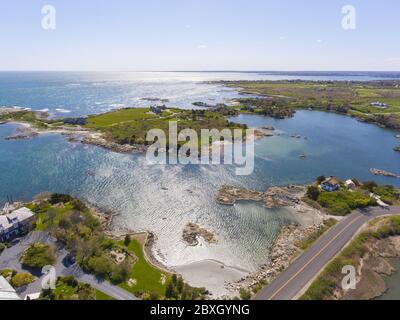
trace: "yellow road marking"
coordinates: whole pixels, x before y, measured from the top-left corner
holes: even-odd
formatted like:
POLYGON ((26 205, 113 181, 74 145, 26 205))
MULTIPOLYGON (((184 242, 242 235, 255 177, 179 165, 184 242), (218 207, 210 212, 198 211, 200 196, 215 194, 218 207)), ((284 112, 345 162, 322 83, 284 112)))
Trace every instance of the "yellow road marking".
POLYGON ((319 251, 295 274, 284 284, 267 300, 271 300, 277 295, 299 274, 314 260, 333 242, 343 233, 352 225, 357 221, 363 217, 364 216, 359 216, 354 219, 340 232, 333 238, 319 251))

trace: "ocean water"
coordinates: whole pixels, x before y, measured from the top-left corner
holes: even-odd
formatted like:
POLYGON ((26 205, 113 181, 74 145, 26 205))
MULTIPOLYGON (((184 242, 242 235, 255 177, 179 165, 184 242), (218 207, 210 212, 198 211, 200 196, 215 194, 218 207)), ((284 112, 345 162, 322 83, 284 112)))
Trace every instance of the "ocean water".
MULTIPOLYGON (((268 259, 273 239, 281 227, 295 219, 291 212, 285 209, 268 210, 255 203, 241 203, 234 206, 216 205, 215 196, 221 184, 237 185, 264 191, 268 186, 311 182, 318 175, 336 175, 342 179, 356 177, 362 180, 371 179, 400 186, 399 180, 372 176, 368 170, 373 167, 400 173, 400 156, 391 149, 398 143, 393 132, 343 116, 321 112, 299 111, 293 119, 276 120, 258 116, 240 116, 230 119, 256 127, 273 124, 279 135, 256 141, 255 171, 251 176, 236 177, 233 166, 169 166, 149 165, 141 154, 118 154, 96 147, 67 142, 62 135, 48 134, 25 141, 7 141, 3 139, 15 130, 15 125, 0 125, 0 204, 11 194, 14 199, 28 200, 37 193, 47 191, 69 193, 119 214, 114 221, 114 227, 119 230, 151 230, 158 236, 156 255, 166 264, 176 266, 206 259, 212 259, 247 270, 253 270, 268 259), (182 227, 188 222, 195 222, 216 233, 219 242, 215 245, 204 245, 194 248, 185 246, 181 240, 182 227), (299 158, 300 154, 308 155, 306 161, 299 158), (301 135, 301 139, 292 138, 292 134, 301 135)), ((216 78, 217 74, 170 74, 167 82, 164 74, 146 74, 143 80, 127 80, 129 85, 118 79, 116 87, 109 83, 110 79, 121 75, 108 74, 109 95, 101 90, 97 92, 88 84, 93 74, 83 74, 79 81, 71 74, 44 75, 34 74, 32 79, 25 74, 11 74, 9 83, 5 84, 6 74, 1 73, 0 105, 21 105, 38 109, 45 107, 54 110, 59 109, 58 101, 73 114, 88 114, 102 111, 100 105, 89 103, 107 98, 109 102, 119 103, 117 90, 135 90, 135 84, 139 87, 140 94, 128 95, 123 99, 139 99, 146 96, 168 98, 175 104, 181 103, 184 108, 187 102, 204 101, 204 97, 215 97, 216 101, 223 101, 238 94, 234 91, 225 91, 218 86, 196 83, 200 80, 216 78), (75 90, 65 88, 65 83, 77 84, 75 90), (174 101, 167 93, 174 91, 176 96, 174 101), (154 86, 147 92, 140 91, 146 86, 154 86), (191 90, 185 91, 182 87, 195 88, 194 95, 191 90), (71 105, 66 105, 68 91, 71 105), (72 101, 80 102, 77 107, 72 101), (13 89, 5 90, 5 85, 13 89)), ((218 77, 281 77, 285 75, 218 74, 218 77)), ((101 83, 102 76, 96 74, 96 82, 101 83)), ((114 108, 105 103, 104 108, 114 108)))
POLYGON ((64 117, 95 114, 125 107, 147 107, 153 103, 141 99, 146 98, 154 98, 169 99, 168 107, 193 108, 192 103, 198 101, 206 102, 212 104, 226 102, 230 99, 239 97, 238 92, 231 88, 227 88, 217 85, 204 84, 203 81, 226 80, 279 80, 286 79, 325 80, 372 80, 396 78, 400 78, 400 72, 386 73, 359 73, 295 72, 290 73, 272 72, 109 72, 105 73, 99 72, 0 72, 0 106, 17 106, 39 110, 49 110, 52 117, 64 117))

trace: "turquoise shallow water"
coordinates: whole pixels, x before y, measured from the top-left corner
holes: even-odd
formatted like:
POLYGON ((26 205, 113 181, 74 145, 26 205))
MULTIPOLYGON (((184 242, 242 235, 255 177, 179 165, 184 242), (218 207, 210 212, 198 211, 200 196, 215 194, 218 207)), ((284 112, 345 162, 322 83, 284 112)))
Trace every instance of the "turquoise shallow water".
MULTIPOLYGON (((102 208, 120 213, 113 223, 117 229, 150 230, 158 235, 157 250, 158 257, 170 265, 179 265, 205 259, 214 259, 229 265, 251 270, 268 258, 268 251, 276 234, 282 226, 294 219, 288 210, 268 210, 256 204, 244 203, 229 207, 216 204, 214 199, 220 185, 231 184, 264 191, 268 186, 311 182, 318 175, 336 175, 340 178, 356 177, 362 180, 374 179, 382 183, 388 183, 400 186, 400 180, 372 176, 368 170, 373 167, 400 173, 400 154, 393 152, 392 148, 399 143, 392 132, 339 115, 320 112, 299 111, 293 119, 277 120, 256 116, 239 116, 231 120, 254 126, 274 125, 280 135, 256 141, 255 171, 251 176, 236 177, 233 166, 149 166, 141 154, 122 155, 91 146, 68 143, 63 136, 55 134, 43 135, 27 141, 7 141, 3 139, 17 128, 11 125, 0 125, 0 204, 4 202, 7 195, 13 195, 14 199, 28 200, 37 193, 45 191, 70 193, 95 204, 102 208), (218 234, 219 244, 192 248, 186 247, 180 240, 182 228, 188 222, 198 223, 218 234), (306 161, 299 158, 300 154, 308 155, 306 161), (292 134, 301 135, 302 139, 291 138, 292 134)), ((32 78, 13 75, 9 83, 5 85, 4 75, 0 74, 0 104, 30 106, 36 109, 48 107, 55 111, 58 102, 64 106, 67 100, 72 114, 85 114, 103 111, 95 102, 101 99, 103 93, 92 91, 93 84, 87 84, 76 85, 74 75, 69 74, 63 77, 36 75, 32 78)), ((220 88, 194 82, 212 76, 195 74, 190 78, 166 80, 164 75, 156 82, 153 74, 143 86, 134 81, 123 82, 119 77, 103 94, 110 98, 103 108, 114 108, 110 103, 120 102, 117 89, 120 85, 130 91, 139 90, 140 94, 130 93, 124 96, 137 100, 139 96, 165 97, 173 99, 171 94, 162 94, 170 86, 176 94, 174 103, 187 105, 187 101, 196 102, 202 95, 202 90, 214 101, 224 100, 236 95, 236 91, 222 92, 220 88), (192 95, 186 96, 190 89, 200 85, 201 90, 192 95), (189 88, 178 94, 179 88, 189 88), (140 92, 147 85, 149 91, 140 92)), ((240 75, 251 78, 255 75, 240 75)))

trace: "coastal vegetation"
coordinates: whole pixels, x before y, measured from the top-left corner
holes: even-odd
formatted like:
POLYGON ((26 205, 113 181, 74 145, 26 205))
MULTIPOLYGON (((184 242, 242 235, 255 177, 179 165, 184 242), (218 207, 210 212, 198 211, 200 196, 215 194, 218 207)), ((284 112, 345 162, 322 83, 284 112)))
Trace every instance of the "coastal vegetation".
POLYGON ((323 208, 330 214, 339 216, 343 216, 348 214, 355 209, 378 205, 375 197, 371 196, 372 194, 380 198, 385 203, 389 205, 395 205, 400 203, 400 191, 392 186, 380 186, 372 181, 361 183, 354 179, 355 183, 355 187, 352 189, 347 188, 344 183, 340 183, 340 187, 337 191, 330 192, 322 190, 319 186, 322 181, 321 179, 317 179, 316 183, 308 187, 305 201, 313 206, 323 208))
POLYGON ((281 81, 226 81, 218 82, 230 87, 239 88, 243 94, 258 96, 259 97, 245 97, 237 100, 238 106, 234 107, 242 113, 264 114, 278 117, 278 118, 291 116, 290 110, 307 109, 330 111, 357 117, 360 121, 372 122, 393 129, 400 129, 400 82, 391 80, 359 82, 353 81, 326 81, 285 80, 281 81), (381 108, 373 104, 378 100, 381 108))
POLYGON ((32 202, 28 207, 37 214, 36 230, 47 231, 71 253, 69 259, 77 263, 86 272, 93 274, 114 284, 140 297, 163 299, 169 298, 173 299, 190 298, 198 299, 206 294, 205 289, 193 288, 184 283, 175 279, 173 275, 154 266, 147 261, 144 253, 143 244, 133 237, 128 236, 123 239, 115 239, 106 235, 104 223, 99 218, 93 214, 93 210, 79 200, 65 194, 53 194, 49 195, 42 195, 32 202), (173 292, 171 296, 169 288, 172 282, 173 292))
MULTIPOLYGON (((379 218, 371 222, 366 230, 356 237, 342 252, 339 256, 329 263, 322 273, 312 284, 301 298, 304 300, 314 300, 339 299, 344 297, 348 294, 357 294, 365 298, 375 298, 375 295, 379 295, 379 291, 383 290, 380 294, 384 292, 386 288, 375 288, 382 282, 376 275, 382 272, 378 266, 382 266, 388 263, 380 259, 395 254, 391 250, 392 244, 386 240, 400 235, 400 216, 391 216, 389 217, 379 218), (360 292, 344 292, 341 286, 341 282, 343 278, 342 268, 348 265, 354 266, 358 271, 362 267, 360 276, 362 281, 366 281, 373 280, 366 288, 360 284, 358 285, 360 292), (375 250, 381 250, 381 252, 375 252, 375 250)), ((391 269, 389 264, 389 274, 391 269)))
POLYGON ((17 271, 9 269, 4 270, 0 271, 0 275, 4 277, 4 278, 8 280, 12 287, 17 288, 19 288, 29 284, 36 280, 36 278, 32 274, 23 272, 19 273, 17 271))
POLYGON ((53 247, 49 245, 40 243, 34 243, 27 248, 24 252, 21 258, 21 262, 24 266, 37 269, 49 265, 53 265, 56 261, 56 256, 55 251, 53 247))
MULTIPOLYGON (((162 129, 166 134, 168 140, 169 121, 176 121, 178 126, 178 132, 185 129, 194 129, 200 137, 201 129, 216 129, 221 130, 226 128, 231 129, 245 129, 247 126, 232 123, 227 120, 225 116, 216 111, 204 110, 165 109, 158 115, 150 112, 150 108, 133 108, 114 111, 99 115, 89 116, 87 120, 86 128, 104 133, 107 140, 120 144, 128 144, 132 145, 136 144, 143 145, 147 145, 146 138, 147 132, 152 129, 162 129)), ((205 141, 202 143, 209 143, 209 141, 205 141)), ((181 141, 180 144, 186 143, 181 141)))
POLYGON ((40 300, 103 300, 112 300, 112 298, 102 292, 95 289, 88 284, 84 284, 79 282, 72 276, 66 277, 58 277, 56 282, 56 286, 54 290, 48 289, 42 290, 40 300))
POLYGON ((322 224, 318 226, 318 228, 309 235, 302 239, 298 242, 296 244, 302 251, 306 250, 322 236, 323 234, 337 223, 337 220, 331 218, 329 219, 324 220, 322 224))

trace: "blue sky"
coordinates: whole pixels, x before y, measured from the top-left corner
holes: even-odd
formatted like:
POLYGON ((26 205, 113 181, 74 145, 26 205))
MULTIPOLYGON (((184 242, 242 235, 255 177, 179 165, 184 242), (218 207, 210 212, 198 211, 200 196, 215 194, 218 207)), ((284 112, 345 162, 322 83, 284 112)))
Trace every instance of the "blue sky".
POLYGON ((84 0, 1 0, 0 5, 0 70, 150 70, 400 70, 400 0, 367 1, 363 0, 246 0, 84 0), (44 5, 53 5, 56 10, 57 28, 53 31, 44 31, 41 26, 42 15, 41 10, 44 5), (343 30, 341 22, 343 17, 342 6, 351 4, 357 9, 357 24, 355 30, 343 30))

